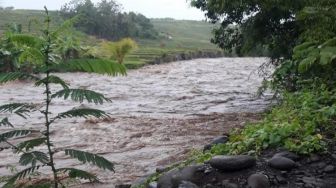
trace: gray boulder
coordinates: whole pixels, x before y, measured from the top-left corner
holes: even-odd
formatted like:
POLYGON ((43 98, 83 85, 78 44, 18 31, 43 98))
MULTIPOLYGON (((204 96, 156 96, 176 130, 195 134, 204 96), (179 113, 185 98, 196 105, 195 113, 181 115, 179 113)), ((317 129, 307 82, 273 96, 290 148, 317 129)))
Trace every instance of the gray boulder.
POLYGON ((178 188, 200 188, 198 186, 191 182, 186 181, 182 181, 180 185, 179 184, 178 188))
POLYGON ((249 176, 248 180, 248 184, 249 188, 270 188, 270 183, 268 179, 265 175, 261 174, 254 174, 250 176, 249 176))
POLYGON ((290 159, 294 161, 296 161, 300 159, 300 157, 294 153, 288 151, 284 151, 282 152, 277 153, 272 157, 284 157, 290 159))
POLYGON ((296 167, 296 163, 292 160, 288 158, 282 157, 274 157, 268 161, 269 165, 273 168, 281 170, 290 170, 296 167))
POLYGON ((224 156, 216 156, 214 157, 210 160, 208 162, 213 168, 224 171, 235 171, 245 169, 253 166, 256 164, 256 160, 254 157, 246 155, 226 156, 222 155, 224 156))

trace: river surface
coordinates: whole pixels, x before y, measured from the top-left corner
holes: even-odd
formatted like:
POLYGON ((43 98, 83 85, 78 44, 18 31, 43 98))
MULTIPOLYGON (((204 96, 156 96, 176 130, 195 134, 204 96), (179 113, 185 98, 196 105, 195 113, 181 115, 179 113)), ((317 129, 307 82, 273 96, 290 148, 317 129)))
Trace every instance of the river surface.
MULTIPOLYGON (((96 107, 110 113, 112 117, 104 120, 90 119, 69 119, 56 122, 52 127, 52 139, 55 146, 60 149, 72 148, 100 154, 115 163, 116 173, 106 172, 81 163, 64 156, 62 152, 55 153, 57 168, 68 166, 88 170, 96 174, 106 184, 98 185, 89 185, 85 187, 111 187, 118 184, 130 183, 138 178, 154 172, 156 167, 163 166, 182 160, 194 148, 198 149, 215 137, 227 133, 233 128, 242 127, 246 122, 259 120, 260 116, 255 112, 262 112, 271 102, 265 98, 256 98, 255 94, 262 80, 257 73, 258 67, 268 59, 262 58, 220 58, 218 59, 201 59, 149 66, 136 70, 129 70, 127 77, 111 77, 93 74, 79 73, 72 73, 56 74, 70 83, 73 88, 81 88, 90 89, 105 94, 112 102, 97 106, 85 103, 81 104, 57 99, 52 102, 51 110, 53 115, 79 106, 84 107, 96 107)), ((0 87, 0 106, 9 102, 23 102, 43 104, 43 88, 34 87, 33 83, 13 82, 0 87)), ((34 112, 27 120, 7 114, 2 113, 0 117, 9 116, 11 122, 17 127, 21 128, 38 130, 43 128, 43 115, 34 112)), ((8 166, 17 164, 18 156, 12 153, 11 149, 5 149, 0 152, 0 176, 12 174, 8 166)), ((10 130, 2 127, 1 132, 10 130)), ((60 89, 57 85, 53 91, 60 89)), ((35 138, 37 133, 30 135, 35 138)), ((18 165, 18 170, 24 169, 18 165)), ((40 146, 39 150, 46 150, 40 146)))

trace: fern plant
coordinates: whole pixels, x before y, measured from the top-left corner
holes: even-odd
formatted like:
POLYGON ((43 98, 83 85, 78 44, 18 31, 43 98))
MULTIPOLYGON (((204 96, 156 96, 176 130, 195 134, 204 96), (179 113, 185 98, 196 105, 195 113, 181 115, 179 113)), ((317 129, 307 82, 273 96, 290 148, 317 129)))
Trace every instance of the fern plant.
MULTIPOLYGON (((71 178, 77 178, 92 181, 99 181, 97 176, 82 170, 71 168, 57 168, 55 163, 54 156, 55 152, 61 151, 53 144, 51 136, 52 125, 60 119, 76 117, 82 117, 86 118, 90 117, 103 118, 108 117, 109 114, 100 110, 89 108, 81 108, 73 109, 57 114, 53 114, 50 110, 51 102, 56 98, 72 99, 73 101, 80 102, 86 101, 90 103, 100 104, 111 101, 103 95, 94 91, 79 89, 71 89, 69 85, 59 77, 51 74, 54 71, 82 71, 94 73, 113 75, 125 75, 126 71, 125 67, 119 63, 103 60, 93 59, 95 60, 87 59, 83 60, 79 59, 62 62, 56 53, 57 49, 55 42, 58 36, 59 30, 52 32, 49 27, 50 23, 50 18, 47 8, 45 8, 46 16, 45 23, 46 27, 43 31, 43 36, 39 37, 21 34, 11 36, 11 40, 18 45, 24 50, 19 58, 23 61, 28 60, 31 62, 39 65, 40 75, 36 75, 17 71, 17 72, 0 73, 0 84, 2 84, 19 79, 29 79, 35 82, 35 86, 45 88, 44 93, 45 97, 44 104, 42 108, 37 105, 25 103, 11 103, 0 106, 0 113, 4 116, 0 117, 0 126, 5 126, 11 128, 11 130, 0 134, 0 142, 6 143, 16 151, 20 156, 19 164, 28 167, 9 178, 4 187, 12 188, 20 180, 27 180, 29 176, 40 169, 49 167, 53 176, 52 181, 46 186, 57 188, 63 184, 58 177, 66 173, 71 178), (15 129, 9 118, 3 115, 11 113, 22 118, 29 118, 28 114, 34 111, 42 113, 44 117, 44 130, 34 131, 33 130, 15 129), (14 145, 11 139, 27 136, 33 132, 41 132, 39 137, 14 145), (51 90, 51 84, 62 86, 62 90, 53 93, 51 90), (34 148, 45 145, 47 152, 38 151, 34 148)), ((109 171, 114 171, 114 164, 106 159, 98 155, 82 151, 71 149, 64 149, 64 154, 70 157, 75 158, 84 163, 88 163, 109 171)))

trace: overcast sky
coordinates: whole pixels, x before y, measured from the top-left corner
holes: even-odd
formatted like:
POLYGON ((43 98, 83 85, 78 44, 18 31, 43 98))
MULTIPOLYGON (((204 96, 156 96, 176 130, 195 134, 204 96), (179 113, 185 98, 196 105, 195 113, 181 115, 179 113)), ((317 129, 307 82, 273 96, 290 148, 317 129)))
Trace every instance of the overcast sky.
MULTIPOLYGON (((131 11, 141 13, 150 18, 164 18, 168 17, 177 19, 200 20, 204 20, 204 15, 199 9, 191 8, 186 0, 116 0, 124 6, 124 11, 131 11)), ((50 10, 56 10, 60 8, 64 4, 71 0, 9 0, 0 0, 1 6, 13 6, 17 9, 43 9, 45 4, 50 10)), ((91 0, 94 2, 98 2, 100 0, 91 0)))

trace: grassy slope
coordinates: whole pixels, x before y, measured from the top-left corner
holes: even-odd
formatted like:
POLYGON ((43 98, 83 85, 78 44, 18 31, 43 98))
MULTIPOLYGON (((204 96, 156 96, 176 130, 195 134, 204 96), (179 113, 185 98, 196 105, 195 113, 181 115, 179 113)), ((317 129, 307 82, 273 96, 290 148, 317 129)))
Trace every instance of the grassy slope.
MULTIPOLYGON (((159 39, 153 40, 137 40, 139 48, 126 57, 126 65, 131 68, 136 68, 152 61, 156 58, 161 56, 183 52, 189 52, 201 50, 204 51, 215 51, 219 50, 217 47, 209 42, 210 41, 212 26, 211 24, 199 21, 176 20, 170 19, 151 19, 152 22, 155 28, 160 34, 159 39), (173 37, 170 39, 167 37, 169 36, 173 37)), ((41 23, 43 23, 44 16, 43 11, 33 10, 16 10, 12 11, 0 11, 0 33, 3 32, 6 24, 13 23, 22 24, 24 32, 28 31, 28 25, 31 20, 37 20, 41 23)), ((62 19, 58 16, 56 12, 51 12, 53 26, 58 25, 62 22, 62 19)), ((42 28, 33 23, 31 31, 36 32, 38 28, 42 28)), ((97 43, 95 39, 91 38, 86 42, 95 44, 97 43)))

